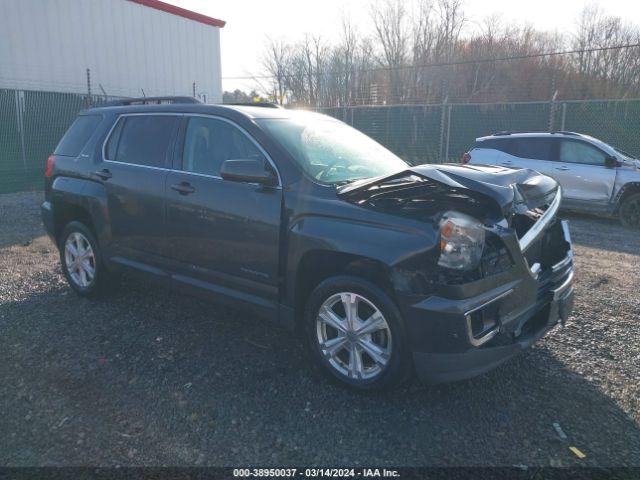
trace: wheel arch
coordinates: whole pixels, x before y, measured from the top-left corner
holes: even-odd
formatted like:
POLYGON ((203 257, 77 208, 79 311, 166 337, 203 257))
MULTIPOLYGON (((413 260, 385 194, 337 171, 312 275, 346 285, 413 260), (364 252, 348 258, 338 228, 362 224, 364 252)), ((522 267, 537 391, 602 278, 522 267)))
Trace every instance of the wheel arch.
POLYGON ((95 226, 92 218, 88 210, 83 206, 68 202, 68 201, 63 200, 55 204, 54 219, 55 228, 54 233, 56 240, 59 240, 61 235, 65 228, 70 222, 79 221, 85 225, 95 234, 95 226))
POLYGON ((51 203, 53 207, 53 221, 54 235, 57 240, 67 224, 72 221, 79 221, 86 225, 92 232, 101 246, 110 240, 110 230, 108 222, 107 196, 104 186, 98 183, 80 179, 58 177, 52 187, 51 203))
POLYGON ((303 255, 296 270, 295 277, 294 306, 296 325, 302 317, 306 302, 313 290, 324 281, 332 277, 343 275, 358 277, 371 282, 394 299, 394 293, 391 281, 391 269, 381 261, 356 254, 326 250, 310 250, 303 255))
POLYGON ((430 250, 436 244, 437 238, 427 229, 423 230, 402 226, 344 218, 317 215, 305 217, 292 225, 284 242, 287 253, 282 269, 284 277, 281 303, 292 310, 294 325, 300 319, 305 301, 313 289, 325 279, 337 275, 350 275, 364 278, 385 291, 393 300, 397 300, 393 273, 397 266, 430 250))
POLYGON ((634 194, 640 193, 640 182, 631 182, 624 184, 617 196, 614 213, 616 214, 619 213, 620 207, 625 200, 630 196, 634 194))

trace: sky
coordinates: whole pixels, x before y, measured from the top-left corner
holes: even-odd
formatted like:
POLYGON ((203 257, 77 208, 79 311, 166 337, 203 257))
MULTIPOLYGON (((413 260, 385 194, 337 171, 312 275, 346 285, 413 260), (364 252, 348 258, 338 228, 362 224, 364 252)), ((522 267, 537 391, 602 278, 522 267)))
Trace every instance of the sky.
MULTIPOLYGON (((256 82, 230 78, 264 73, 261 69, 261 58, 267 38, 281 38, 294 41, 303 37, 305 33, 318 34, 329 40, 338 36, 342 15, 346 14, 365 31, 368 25, 370 0, 164 0, 169 3, 227 21, 226 26, 221 31, 221 46, 223 90, 231 90, 238 88, 248 90, 256 86, 256 82)), ((504 23, 529 24, 540 30, 565 32, 572 30, 579 14, 586 5, 599 5, 606 13, 630 20, 640 21, 640 1, 635 0, 465 0, 464 11, 470 20, 469 29, 485 17, 498 12, 504 23)))

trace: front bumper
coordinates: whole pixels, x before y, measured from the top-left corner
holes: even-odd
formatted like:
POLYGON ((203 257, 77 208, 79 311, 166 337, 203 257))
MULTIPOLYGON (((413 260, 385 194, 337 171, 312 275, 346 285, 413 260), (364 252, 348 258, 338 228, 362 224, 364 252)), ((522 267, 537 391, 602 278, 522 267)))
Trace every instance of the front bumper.
POLYGON ((479 375, 497 366, 530 346, 557 325, 565 323, 573 308, 573 258, 567 222, 562 222, 557 225, 562 230, 563 244, 568 246, 564 257, 544 270, 526 265, 526 269, 520 276, 483 293, 469 298, 455 299, 433 296, 403 308, 403 313, 408 321, 412 344, 414 367, 419 378, 432 383, 455 381, 479 375), (473 322, 478 320, 478 315, 491 320, 487 329, 474 332, 473 322))
POLYGON ((558 311, 564 311, 566 316, 570 313, 573 300, 573 288, 565 295, 561 301, 553 301, 539 311, 528 317, 523 319, 525 324, 531 323, 531 327, 506 345, 498 343, 493 345, 489 344, 483 348, 474 347, 463 353, 454 353, 450 354, 417 352, 413 353, 414 367, 419 378, 430 383, 438 383, 455 381, 470 378, 484 373, 492 369, 528 348, 555 326, 566 321, 566 317, 558 315, 558 311))

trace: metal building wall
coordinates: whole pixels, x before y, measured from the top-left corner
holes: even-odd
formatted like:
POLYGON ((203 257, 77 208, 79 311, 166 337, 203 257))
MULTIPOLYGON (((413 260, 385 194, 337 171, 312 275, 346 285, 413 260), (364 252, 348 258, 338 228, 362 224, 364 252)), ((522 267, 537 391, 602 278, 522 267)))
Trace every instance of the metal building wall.
POLYGON ((100 84, 108 95, 129 96, 142 96, 142 88, 147 96, 164 95, 193 95, 193 82, 196 82, 196 94, 210 103, 220 102, 222 94, 221 86, 220 43, 219 28, 125 0, 0 0, 0 88, 87 93, 87 68, 90 68, 92 93, 101 94, 100 84))

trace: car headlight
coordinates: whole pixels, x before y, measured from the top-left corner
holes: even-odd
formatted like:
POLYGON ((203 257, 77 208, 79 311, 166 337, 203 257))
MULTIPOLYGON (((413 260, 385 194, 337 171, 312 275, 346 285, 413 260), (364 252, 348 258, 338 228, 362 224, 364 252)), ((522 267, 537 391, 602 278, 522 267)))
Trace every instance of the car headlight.
POLYGON ((485 230, 482 224, 474 218, 458 212, 451 211, 444 214, 440 223, 440 257, 438 261, 438 265, 455 270, 471 270, 475 268, 479 265, 481 259, 485 241, 485 230))

